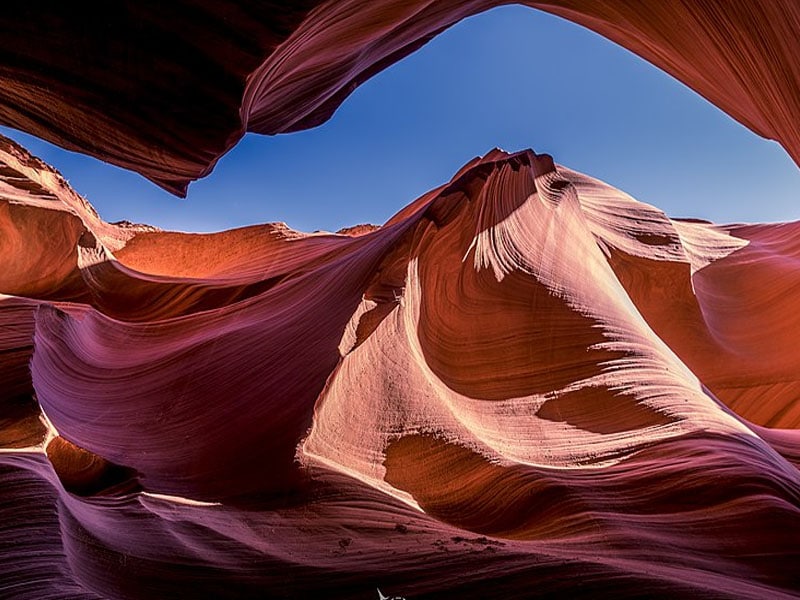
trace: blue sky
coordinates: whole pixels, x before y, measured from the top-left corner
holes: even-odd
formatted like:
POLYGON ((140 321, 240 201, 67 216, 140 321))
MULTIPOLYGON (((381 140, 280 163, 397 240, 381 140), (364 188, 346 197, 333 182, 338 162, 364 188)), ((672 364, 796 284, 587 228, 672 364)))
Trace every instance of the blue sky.
POLYGON ((329 122, 313 130, 277 137, 249 135, 219 162, 212 175, 191 185, 187 200, 175 198, 139 176, 90 158, 67 152, 27 135, 1 129, 59 170, 110 221, 125 219, 186 231, 212 231, 261 222, 282 221, 299 230, 332 230, 363 222, 380 223, 427 190, 447 180, 464 162, 497 146, 510 151, 528 148, 552 154, 557 162, 599 178, 674 216, 692 216, 720 222, 800 220, 800 171, 779 145, 759 138, 680 83, 634 55, 591 32, 553 16, 523 7, 503 7, 463 21, 414 54, 368 81, 347 100, 329 122))

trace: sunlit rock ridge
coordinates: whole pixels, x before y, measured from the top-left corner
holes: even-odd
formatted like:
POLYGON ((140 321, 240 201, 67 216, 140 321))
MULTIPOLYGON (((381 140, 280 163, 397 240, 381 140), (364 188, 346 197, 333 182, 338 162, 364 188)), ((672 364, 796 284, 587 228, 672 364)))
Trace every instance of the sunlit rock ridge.
POLYGON ((141 225, 108 225, 51 169, 5 138, 0 143, 0 444, 1 590, 6 598, 66 598, 241 597, 374 597, 376 585, 415 598, 549 596, 789 598, 797 594, 800 524, 799 354, 795 338, 800 298, 798 224, 727 226, 672 220, 657 209, 536 153, 494 151, 465 165, 452 180, 411 203, 380 228, 359 227, 354 234, 298 233, 279 223, 204 235, 167 232, 141 225))

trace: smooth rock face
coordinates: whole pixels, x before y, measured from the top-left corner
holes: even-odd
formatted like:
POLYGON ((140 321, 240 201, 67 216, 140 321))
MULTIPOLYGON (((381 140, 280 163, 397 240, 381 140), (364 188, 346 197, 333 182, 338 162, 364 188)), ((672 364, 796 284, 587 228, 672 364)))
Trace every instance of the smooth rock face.
MULTIPOLYGON (((324 122, 353 90, 371 76, 404 57, 459 20, 508 2, 504 0, 320 0, 211 2, 207 0, 185 0, 169 3, 115 2, 92 14, 54 0, 29 0, 4 6, 0 29, 0 122, 137 172, 176 194, 185 194, 188 183, 209 173, 217 160, 248 131, 271 134, 307 129, 324 122)), ((781 143, 800 164, 800 4, 795 0, 761 0, 755 3, 726 0, 524 0, 521 4, 553 13, 589 28, 632 51, 676 77, 756 133, 781 143)))
POLYGON ((800 528, 800 357, 795 338, 800 300, 798 225, 727 226, 671 220, 659 210, 530 151, 509 154, 496 150, 467 164, 451 181, 411 203, 380 228, 360 226, 345 234, 303 234, 276 223, 205 235, 164 232, 147 226, 107 224, 51 169, 3 138, 0 151, 0 596, 14 598, 376 598, 376 589, 410 598, 657 597, 789 598, 797 596, 800 528))
MULTIPOLYGON (((800 224, 728 225, 671 220, 658 210, 532 151, 509 154, 496 150, 467 164, 448 183, 416 200, 381 227, 361 225, 333 234, 302 234, 278 223, 204 235, 166 232, 144 225, 106 223, 52 168, 0 137, 0 598, 376 598, 377 590, 410 598, 653 597, 787 598, 800 596, 800 356, 796 341, 800 300, 800 224)), ((178 195, 249 131, 272 134, 318 126, 362 82, 465 17, 504 3, 496 0, 388 0, 374 1, 114 3, 89 16, 70 4, 33 0, 4 6, 0 24, 0 122, 140 173, 178 195)), ((800 163, 800 4, 793 0, 748 3, 723 0, 556 0, 523 3, 577 22, 628 48, 675 76, 760 135, 777 140, 800 163)))

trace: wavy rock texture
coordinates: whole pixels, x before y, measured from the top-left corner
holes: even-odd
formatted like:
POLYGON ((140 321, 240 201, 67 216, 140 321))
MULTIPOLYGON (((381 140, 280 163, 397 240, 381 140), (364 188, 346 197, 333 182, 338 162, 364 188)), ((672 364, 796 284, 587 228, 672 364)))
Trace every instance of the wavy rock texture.
POLYGON ((0 382, 0 596, 11 598, 287 597, 376 598, 376 587, 412 598, 646 597, 797 598, 800 520, 799 354, 795 346, 794 308, 800 301, 797 225, 722 226, 676 220, 596 180, 556 164, 546 155, 494 151, 467 164, 451 181, 415 201, 380 228, 360 226, 347 234, 301 234, 277 223, 206 235, 163 232, 146 226, 106 224, 54 171, 5 139, 0 146, 0 382))
MULTIPOLYGON (((509 2, 505 0, 297 0, 282 2, 183 0, 167 5, 118 1, 97 14, 76 10, 71 4, 49 0, 30 0, 5 6, 0 23, 0 122, 137 172, 176 194, 184 194, 190 181, 208 174, 219 157, 236 144, 245 131, 272 134, 313 127, 325 121, 356 87, 461 19, 509 2)), ((781 143, 800 165, 800 4, 795 0, 732 2, 728 0, 523 0, 522 4, 552 13, 589 28, 632 51, 679 79, 755 132, 781 143)))

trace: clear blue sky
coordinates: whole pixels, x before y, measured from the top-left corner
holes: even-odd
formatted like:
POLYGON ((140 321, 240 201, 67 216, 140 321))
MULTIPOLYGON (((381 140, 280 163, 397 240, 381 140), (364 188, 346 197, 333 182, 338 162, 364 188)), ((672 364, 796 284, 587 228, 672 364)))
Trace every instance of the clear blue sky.
POLYGON ((284 221, 298 230, 332 230, 363 222, 381 223, 414 198, 445 181, 466 161, 497 146, 510 151, 528 147, 554 155, 556 161, 601 179, 675 216, 694 216, 718 222, 800 220, 800 171, 778 144, 757 137, 683 85, 632 54, 589 31, 545 13, 521 7, 503 7, 466 20, 356 90, 329 122, 314 130, 278 137, 249 135, 223 159, 210 176, 191 185, 187 200, 175 198, 137 175, 8 130, 2 130, 60 171, 110 221, 125 219, 186 231, 211 231, 260 222, 284 221))

